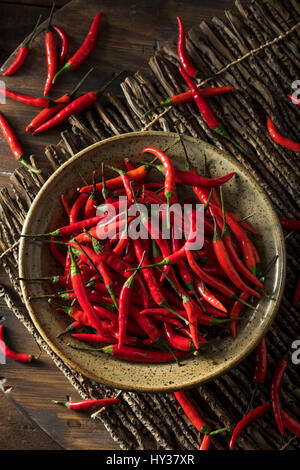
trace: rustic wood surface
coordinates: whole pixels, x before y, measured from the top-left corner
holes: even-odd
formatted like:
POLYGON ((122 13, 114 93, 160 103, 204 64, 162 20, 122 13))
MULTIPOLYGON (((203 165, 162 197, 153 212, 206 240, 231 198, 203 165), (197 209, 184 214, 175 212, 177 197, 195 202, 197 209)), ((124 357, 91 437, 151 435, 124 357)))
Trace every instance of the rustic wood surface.
MULTIPOLYGON (((64 26, 72 38, 72 51, 78 46, 90 23, 91 12, 96 3, 104 13, 101 29, 101 36, 90 60, 73 76, 66 76, 60 80, 51 96, 56 97, 69 90, 91 65, 96 68, 83 87, 82 91, 93 89, 108 79, 113 72, 124 68, 130 73, 134 73, 138 70, 148 73, 148 60, 156 47, 176 37, 176 15, 181 15, 189 28, 198 25, 202 19, 209 18, 214 15, 223 16, 224 11, 232 7, 234 2, 230 0, 201 1, 201 6, 196 0, 178 1, 141 1, 136 4, 122 0, 91 2, 76 0, 65 6, 68 2, 62 0, 55 2, 57 7, 56 18, 58 23, 64 26)), ((78 398, 72 386, 58 370, 49 357, 43 352, 40 363, 26 366, 8 361, 6 365, 1 365, 1 386, 6 393, 0 395, 0 449, 119 449, 100 422, 95 423, 89 417, 69 412, 66 408, 54 406, 50 401, 54 399, 63 399, 68 395, 78 398)), ((5 62, 9 55, 30 32, 39 14, 45 19, 49 13, 52 1, 44 1, 42 5, 33 0, 16 2, 10 1, 0 2, 0 20, 1 30, 0 63, 5 62)), ((36 111, 24 105, 8 100, 1 110, 13 124, 28 154, 37 154, 41 165, 45 146, 58 141, 58 131, 43 136, 34 138, 24 132, 24 124, 31 120, 36 111)), ((37 96, 41 94, 45 72, 45 58, 41 36, 35 42, 30 59, 19 74, 6 80, 6 86, 16 91, 37 96)), ((0 303, 1 316, 5 316, 9 332, 9 340, 15 349, 37 353, 38 349, 33 339, 25 329, 4 304, 0 303)), ((5 187, 9 177, 17 165, 9 152, 5 141, 0 136, 0 188, 5 187)), ((8 286, 6 276, 1 272, 0 281, 8 286)))

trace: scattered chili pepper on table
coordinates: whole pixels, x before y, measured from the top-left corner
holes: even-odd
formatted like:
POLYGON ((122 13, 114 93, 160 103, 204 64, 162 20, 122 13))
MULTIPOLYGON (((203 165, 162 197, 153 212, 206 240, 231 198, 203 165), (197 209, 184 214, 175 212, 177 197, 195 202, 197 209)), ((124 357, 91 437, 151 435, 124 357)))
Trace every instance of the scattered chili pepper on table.
POLYGON ((53 29, 58 35, 61 41, 61 48, 59 56, 59 58, 61 65, 64 65, 67 53, 68 53, 69 47, 69 39, 67 34, 64 29, 61 26, 55 25, 52 26, 53 29))
POLYGON ((281 413, 280 394, 279 396, 281 383, 284 374, 287 368, 288 364, 287 359, 281 358, 278 362, 275 369, 273 376, 270 395, 271 395, 271 400, 273 412, 276 422, 278 428, 281 435, 285 434, 284 433, 284 426, 282 418, 281 413))
POLYGON ((47 76, 44 88, 44 97, 48 94, 52 86, 52 82, 57 70, 57 64, 58 60, 56 47, 55 34, 53 29, 51 25, 51 22, 54 10, 55 4, 53 3, 50 14, 47 27, 45 34, 45 46, 47 62, 47 76))
POLYGON ((19 48, 17 55, 15 59, 5 72, 2 74, 5 76, 10 76, 14 75, 17 71, 21 69, 21 68, 25 62, 29 53, 30 45, 31 43, 34 39, 36 35, 36 31, 40 23, 41 17, 41 15, 40 15, 35 26, 33 31, 29 37, 27 41, 23 42, 19 48))
POLYGON ((79 68, 85 61, 90 54, 94 48, 98 35, 98 33, 102 12, 98 12, 95 17, 93 21, 89 31, 83 43, 80 47, 75 53, 64 65, 56 74, 53 79, 52 83, 54 83, 59 76, 64 73, 68 71, 73 71, 79 68))
POLYGON ((0 326, 0 350, 2 354, 6 357, 18 362, 27 363, 29 363, 37 359, 37 357, 33 355, 25 353, 19 353, 12 350, 5 342, 3 331, 4 330, 4 326, 2 323, 0 326))
POLYGON ((26 161, 23 150, 14 132, 2 114, 0 114, 0 127, 7 142, 16 160, 21 163, 34 173, 40 173, 40 171, 33 167, 26 161))

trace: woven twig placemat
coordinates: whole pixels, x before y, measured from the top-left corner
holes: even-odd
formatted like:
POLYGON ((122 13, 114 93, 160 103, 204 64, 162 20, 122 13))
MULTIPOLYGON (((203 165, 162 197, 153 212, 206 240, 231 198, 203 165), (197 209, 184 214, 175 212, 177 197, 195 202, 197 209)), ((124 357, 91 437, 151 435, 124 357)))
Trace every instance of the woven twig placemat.
MULTIPOLYGON (((133 76, 127 77, 121 85, 123 97, 108 93, 104 104, 98 103, 83 116, 70 118, 68 128, 61 133, 61 141, 55 146, 48 146, 44 151, 50 167, 43 172, 43 176, 30 173, 24 168, 17 169, 11 177, 10 185, 0 192, 1 213, 0 238, 1 262, 10 279, 12 288, 0 287, 0 294, 11 310, 26 327, 83 398, 114 396, 118 391, 108 389, 71 370, 51 350, 36 331, 23 304, 18 280, 18 237, 27 212, 35 196, 51 173, 78 151, 93 143, 114 135, 146 129, 172 131, 178 126, 181 133, 201 138, 234 155, 256 179, 269 196, 279 216, 299 218, 299 183, 300 168, 298 155, 275 144, 266 131, 266 113, 270 115, 281 133, 295 140, 300 140, 299 119, 300 109, 285 96, 291 92, 292 83, 299 77, 300 63, 298 50, 300 9, 296 0, 250 2, 246 8, 237 0, 235 11, 226 11, 226 22, 216 17, 192 29, 188 34, 188 48, 193 60, 203 74, 213 78, 203 81, 210 86, 233 85, 237 91, 210 101, 218 116, 225 121, 229 131, 240 145, 257 157, 254 163, 248 161, 229 143, 211 132, 193 104, 188 104, 143 118, 143 113, 170 96, 184 91, 184 84, 178 71, 178 61, 175 43, 156 51, 149 61, 149 78, 138 72, 133 76)), ((141 394, 122 391, 122 404, 103 411, 99 416, 114 440, 124 449, 141 449, 192 450, 198 448, 199 437, 180 409, 172 394, 141 394)), ((187 392, 212 428, 227 426, 230 431, 244 413, 251 397, 253 370, 253 355, 229 373, 209 383, 187 392)), ((286 240, 287 258, 287 280, 283 299, 276 319, 268 333, 269 369, 266 383, 257 395, 257 404, 268 398, 270 381, 276 362, 290 347, 299 334, 300 318, 299 311, 291 305, 294 287, 300 271, 299 241, 294 233, 286 240)), ((277 431, 272 414, 268 414, 250 427, 237 441, 236 449, 280 449, 291 435, 286 433, 284 442, 277 431)), ((299 420, 299 373, 296 365, 291 364, 284 377, 282 389, 282 402, 285 409, 299 420)), ((225 433, 214 437, 211 448, 228 449, 229 434, 225 433)), ((300 449, 299 440, 292 440, 287 449, 300 449)), ((32 165, 40 159, 31 156, 32 165)))

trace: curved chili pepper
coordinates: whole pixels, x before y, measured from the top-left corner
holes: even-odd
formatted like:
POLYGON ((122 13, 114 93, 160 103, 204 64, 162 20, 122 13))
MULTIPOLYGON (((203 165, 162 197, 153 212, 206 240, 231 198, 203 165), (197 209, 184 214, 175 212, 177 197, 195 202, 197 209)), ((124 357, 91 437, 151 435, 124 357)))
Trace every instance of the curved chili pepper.
POLYGON ((4 356, 9 358, 15 361, 25 363, 29 363, 36 359, 38 358, 33 355, 32 355, 25 353, 18 353, 9 348, 5 342, 3 334, 4 327, 1 323, 0 328, 0 350, 4 356))
POLYGON ((192 62, 187 51, 186 46, 186 38, 184 26, 182 20, 179 16, 177 16, 178 28, 178 33, 177 50, 179 59, 181 66, 184 70, 187 75, 193 78, 195 78, 197 74, 197 70, 195 66, 192 62))
POLYGON ((187 397, 185 393, 181 391, 177 391, 179 392, 174 392, 174 395, 176 399, 179 403, 183 410, 186 415, 198 431, 203 432, 201 433, 208 434, 209 432, 209 428, 205 421, 201 416, 193 404, 187 397))
POLYGON ((202 186, 211 188, 220 186, 229 181, 237 172, 232 172, 226 175, 220 177, 214 178, 207 178, 199 176, 198 174, 190 173, 186 171, 179 170, 175 169, 175 178, 176 182, 182 183, 191 186, 202 186))
POLYGON ((69 48, 69 39, 67 34, 63 28, 57 25, 52 25, 53 29, 58 35, 61 41, 61 48, 59 57, 60 61, 61 64, 64 65, 66 56, 68 52, 69 48))
MULTIPOLYGON (((85 193, 81 193, 77 198, 73 204, 70 211, 69 222, 70 220, 70 225, 72 225, 78 222, 79 213, 80 211, 84 206, 89 196, 85 193)), ((61 234, 61 229, 60 231, 60 236, 61 234)))
POLYGON ((33 40, 35 37, 37 28, 40 22, 42 15, 40 15, 32 33, 31 34, 28 40, 22 43, 18 51, 17 55, 15 59, 9 67, 3 74, 5 76, 11 76, 13 75, 21 68, 25 61, 29 53, 29 48, 30 44, 33 40))
MULTIPOLYGON (((160 160, 163 166, 164 170, 165 179, 164 186, 164 194, 166 198, 168 207, 169 209, 170 203, 172 198, 175 193, 175 171, 172 163, 165 153, 156 148, 148 147, 144 149, 143 148, 142 153, 151 153, 160 160)), ((169 210, 168 212, 168 218, 169 216, 169 210)))
POLYGON ((300 152, 300 143, 295 142, 288 138, 281 135, 280 135, 273 122, 270 116, 267 116, 267 128, 270 135, 275 142, 282 146, 291 150, 295 152, 300 152))
POLYGON ((109 406, 120 402, 120 399, 114 398, 106 398, 102 399, 94 400, 74 401, 70 401, 64 402, 60 401, 52 400, 53 403, 61 405, 75 411, 87 411, 99 409, 105 407, 105 408, 109 406))
POLYGON ((0 127, 7 142, 16 160, 23 164, 25 166, 31 171, 34 173, 40 173, 40 170, 38 170, 31 166, 26 160, 24 155, 23 150, 17 138, 12 129, 2 114, 0 114, 0 127))
POLYGON ((128 202, 129 206, 130 205, 134 202, 135 198, 134 193, 133 195, 133 190, 131 186, 131 182, 130 178, 127 173, 122 170, 115 167, 113 167, 109 165, 107 165, 108 167, 109 168, 115 171, 119 174, 122 179, 122 181, 126 194, 128 202))
POLYGON ((164 337, 169 345, 171 347, 178 350, 185 351, 192 351, 193 349, 193 343, 190 338, 183 336, 175 334, 173 329, 171 325, 166 322, 163 325, 163 333, 164 337))
POLYGON ((267 372, 268 364, 268 354, 267 349, 266 336, 264 336, 260 343, 256 348, 255 353, 255 360, 254 379, 253 377, 254 382, 254 386, 251 398, 248 406, 247 413, 251 407, 256 394, 258 389, 258 385, 265 382, 267 372))
POLYGON ((33 133, 34 136, 59 125, 65 122, 71 115, 76 114, 84 110, 93 105, 104 92, 111 84, 115 80, 124 72, 121 72, 112 79, 98 90, 89 92, 75 99, 68 104, 62 109, 53 117, 39 126, 33 133))
POLYGON ((89 31, 83 43, 73 56, 68 60, 65 64, 56 74, 53 80, 53 84, 55 82, 58 76, 68 71, 73 71, 77 69, 87 58, 91 52, 94 48, 98 35, 98 33, 102 12, 98 12, 95 17, 93 21, 89 31))
POLYGON ((46 82, 44 88, 44 97, 48 94, 52 86, 52 81, 57 71, 57 54, 55 36, 54 31, 51 25, 51 22, 54 9, 54 4, 53 4, 50 15, 45 35, 45 46, 47 62, 47 75, 46 82))
POLYGON ((251 288, 246 284, 244 282, 239 275, 231 261, 227 251, 224 243, 218 233, 215 216, 213 217, 215 228, 215 232, 213 240, 213 245, 215 253, 220 265, 229 278, 233 283, 236 287, 242 291, 245 291, 259 298, 262 296, 255 290, 251 288))
POLYGON ((280 223, 283 229, 296 231, 300 231, 300 220, 290 219, 280 218, 280 223))
POLYGON ((272 407, 277 426, 281 435, 285 434, 284 433, 284 426, 281 414, 281 409, 280 398, 279 393, 282 379, 285 372, 287 368, 288 364, 287 360, 282 358, 279 361, 276 366, 272 380, 270 396, 271 396, 272 407))
MULTIPOLYGON (((157 351, 126 346, 123 346, 119 349, 117 345, 111 345, 102 348, 102 352, 106 354, 111 355, 119 359, 128 361, 146 363, 165 363, 174 361, 174 356, 172 353, 168 353, 157 351)), ((176 357, 181 357, 185 354, 181 352, 175 352, 176 357)))
MULTIPOLYGON (((36 115, 26 128, 26 132, 33 132, 40 126, 45 122, 49 120, 51 117, 55 115, 69 103, 70 103, 76 94, 78 90, 87 77, 93 69, 90 69, 79 82, 72 91, 63 95, 59 98, 54 101, 47 99, 48 103, 47 105, 43 106, 44 108, 37 116, 36 115)), ((40 98, 40 100, 46 100, 46 98, 40 98)))
MULTIPOLYGON (((118 347, 122 347, 122 346, 126 341, 126 332, 128 315, 130 308, 130 303, 131 299, 132 289, 134 285, 134 280, 136 275, 138 271, 136 270, 125 282, 122 287, 119 297, 119 330, 118 347)), ((142 264, 144 257, 144 255, 139 263, 138 268, 142 264)))
MULTIPOLYGON (((191 90, 183 93, 169 97, 157 106, 149 110, 143 115, 144 117, 158 108, 161 107, 177 106, 184 103, 193 102, 193 96, 191 90)), ((222 95, 231 91, 235 88, 231 86, 225 86, 223 87, 209 88, 205 88, 199 89, 199 92, 204 99, 217 96, 222 95)))
POLYGON ((5 88, 0 88, 0 94, 5 96, 6 97, 14 100, 20 102, 36 107, 40 108, 44 108, 52 104, 52 100, 50 100, 47 98, 40 97, 38 98, 33 97, 14 92, 5 88))
POLYGON ((298 421, 286 412, 283 410, 281 410, 281 413, 284 426, 291 432, 295 434, 298 437, 300 437, 300 422, 298 421))
POLYGON ((71 206, 70 206, 68 201, 67 200, 66 196, 64 194, 60 196, 60 199, 63 206, 66 214, 69 216, 71 208, 71 206))
POLYGON ((250 424, 266 414, 269 410, 270 409, 270 405, 267 401, 261 405, 253 409, 240 420, 237 424, 233 432, 230 442, 230 448, 231 450, 234 446, 236 440, 246 427, 250 424))
POLYGON ((222 311, 223 312, 227 312, 226 308, 212 293, 205 285, 204 282, 200 279, 196 279, 195 282, 196 287, 198 290, 201 296, 210 304, 215 308, 222 311))

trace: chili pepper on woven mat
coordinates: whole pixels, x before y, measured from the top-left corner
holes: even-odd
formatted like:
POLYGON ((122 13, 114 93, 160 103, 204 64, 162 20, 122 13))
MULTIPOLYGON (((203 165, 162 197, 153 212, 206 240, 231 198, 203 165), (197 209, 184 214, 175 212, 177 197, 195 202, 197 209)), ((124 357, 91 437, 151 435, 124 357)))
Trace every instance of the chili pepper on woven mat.
POLYGON ((290 139, 281 135, 276 128, 270 116, 267 116, 266 121, 267 119, 267 128, 270 135, 275 142, 284 147, 297 153, 299 153, 300 151, 300 143, 293 141, 290 139))
POLYGON ((53 117, 39 126, 32 134, 36 135, 46 131, 63 123, 72 115, 81 112, 94 104, 98 99, 105 91, 123 72, 120 72, 99 89, 95 91, 91 91, 75 99, 69 103, 62 109, 53 117))
POLYGON ((95 17, 93 21, 89 31, 83 43, 80 47, 75 53, 64 65, 56 74, 53 79, 52 83, 54 83, 59 76, 64 73, 68 71, 73 71, 79 68, 85 61, 92 51, 94 49, 98 34, 99 27, 102 14, 101 12, 98 12, 95 17))
POLYGON ((13 62, 3 74, 5 76, 10 76, 14 75, 17 71, 21 69, 21 68, 25 62, 29 53, 30 47, 29 47, 34 39, 37 35, 36 32, 38 27, 40 23, 41 17, 43 15, 40 15, 35 26, 33 31, 29 37, 27 41, 23 42, 19 48, 17 55, 13 62))
POLYGON ((53 404, 58 404, 66 407, 71 410, 76 411, 87 411, 100 409, 105 407, 105 408, 112 405, 120 402, 120 399, 116 398, 104 398, 102 399, 95 400, 91 400, 73 401, 69 400, 65 402, 61 401, 52 400, 53 404))
MULTIPOLYGON (((194 101, 193 95, 191 91, 188 91, 183 93, 169 97, 158 105, 144 113, 143 117, 146 117, 150 113, 156 110, 161 107, 177 106, 181 104, 192 102, 194 101)), ((199 92, 204 99, 222 95, 230 92, 234 90, 234 86, 223 86, 221 87, 205 88, 199 89, 199 92)))
POLYGON ((14 132, 2 114, 0 114, 0 128, 16 160, 21 163, 34 173, 40 173, 40 171, 31 166, 26 160, 23 150, 14 132))
POLYGON ((0 326, 0 350, 2 354, 6 357, 18 362, 27 363, 29 363, 33 361, 38 359, 39 358, 35 356, 30 354, 24 353, 15 352, 6 344, 4 336, 4 326, 2 323, 0 326))

